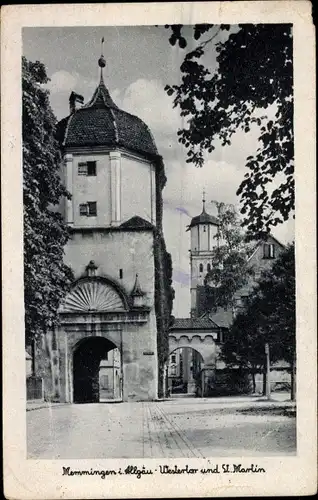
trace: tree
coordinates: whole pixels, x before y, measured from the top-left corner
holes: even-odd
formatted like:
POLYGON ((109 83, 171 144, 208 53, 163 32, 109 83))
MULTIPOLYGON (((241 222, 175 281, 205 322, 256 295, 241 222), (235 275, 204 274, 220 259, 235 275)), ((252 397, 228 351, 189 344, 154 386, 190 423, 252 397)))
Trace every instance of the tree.
POLYGON ((34 343, 39 335, 54 327, 58 321, 57 311, 61 300, 69 290, 73 277, 71 270, 63 263, 63 249, 69 237, 68 231, 61 214, 56 210, 62 197, 70 197, 60 181, 59 171, 61 156, 58 143, 54 136, 56 121, 49 103, 49 93, 44 87, 48 80, 44 64, 37 61, 32 63, 23 56, 22 60, 23 150, 23 191, 24 213, 24 285, 26 344, 34 347, 34 343))
POLYGON ((264 324, 266 337, 270 347, 272 359, 282 359, 288 362, 291 368, 291 399, 295 399, 296 339, 296 297, 295 264, 295 251, 294 244, 289 244, 276 260, 271 270, 264 271, 258 285, 257 292, 262 301, 262 307, 264 318, 264 324))
POLYGON ((219 227, 218 228, 218 243, 214 248, 212 252, 212 264, 211 269, 207 274, 205 278, 206 305, 208 310, 215 310, 219 307, 225 308, 234 306, 235 292, 247 284, 249 277, 253 274, 253 269, 247 265, 247 261, 254 248, 254 244, 246 242, 245 234, 242 230, 239 218, 234 206, 221 203, 217 203, 219 227))
MULTIPOLYGON (((237 193, 241 198, 242 207, 241 212, 244 216, 243 223, 252 237, 258 236, 262 238, 269 232, 270 228, 287 220, 294 209, 293 86, 292 42, 292 26, 288 24, 241 24, 236 27, 201 24, 193 27, 193 36, 197 45, 187 52, 180 68, 182 76, 180 85, 166 85, 165 89, 169 95, 173 97, 173 106, 179 108, 183 121, 184 127, 178 131, 179 142, 187 148, 187 161, 199 167, 203 166, 206 154, 214 150, 219 139, 223 147, 229 145, 232 137, 239 128, 247 133, 255 126, 259 128, 259 146, 246 160, 247 171, 237 193), (207 52, 213 45, 217 53, 217 66, 213 74, 204 63, 208 60, 207 52), (218 35, 229 32, 225 41, 216 42, 218 35)), ((165 25, 173 31, 169 40, 172 45, 178 44, 184 50, 188 45, 182 25, 165 25)))
POLYGON ((291 388, 291 399, 295 398, 295 354, 296 346, 295 323, 295 268, 294 245, 288 245, 277 258, 271 269, 262 272, 261 278, 249 298, 245 309, 237 315, 228 333, 227 338, 222 347, 222 359, 231 366, 242 366, 250 369, 252 374, 259 369, 264 369, 265 363, 265 343, 269 344, 272 361, 284 360, 290 363, 292 379, 291 388))

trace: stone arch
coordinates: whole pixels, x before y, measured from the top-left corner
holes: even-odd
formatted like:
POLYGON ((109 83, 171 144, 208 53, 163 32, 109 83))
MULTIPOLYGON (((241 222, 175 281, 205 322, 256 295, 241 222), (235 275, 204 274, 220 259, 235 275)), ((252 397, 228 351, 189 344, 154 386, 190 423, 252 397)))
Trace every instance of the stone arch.
POLYGON ((72 374, 73 396, 73 402, 78 403, 92 403, 99 402, 100 398, 99 377, 100 364, 103 359, 107 359, 107 354, 117 347, 114 343, 103 337, 91 336, 89 337, 84 337, 77 342, 72 350, 72 374))
POLYGON ((183 343, 179 344, 177 343, 173 345, 169 345, 169 355, 168 359, 170 359, 170 355, 174 353, 176 350, 180 349, 184 349, 186 348, 191 349, 195 351, 201 355, 204 364, 205 362, 206 354, 204 349, 199 348, 201 347, 196 345, 194 346, 190 344, 183 343))
POLYGON ((102 277, 84 277, 86 278, 81 278, 75 282, 72 289, 65 298, 60 308, 60 312, 84 313, 95 312, 117 312, 129 310, 129 304, 128 297, 120 286, 108 278, 102 277))

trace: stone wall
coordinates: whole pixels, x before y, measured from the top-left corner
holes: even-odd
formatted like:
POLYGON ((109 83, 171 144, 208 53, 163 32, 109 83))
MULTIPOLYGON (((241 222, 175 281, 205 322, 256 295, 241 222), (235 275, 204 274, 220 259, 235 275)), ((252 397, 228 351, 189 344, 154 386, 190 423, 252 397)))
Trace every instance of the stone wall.
POLYGON ((97 230, 86 230, 74 232, 65 249, 65 264, 71 267, 74 273, 75 279, 85 276, 85 268, 92 259, 98 267, 97 272, 98 276, 107 276, 120 285, 126 292, 129 295, 133 288, 137 272, 138 273, 140 285, 146 294, 147 306, 153 307, 154 301, 154 266, 153 243, 153 235, 152 231, 126 231, 113 229, 97 230))

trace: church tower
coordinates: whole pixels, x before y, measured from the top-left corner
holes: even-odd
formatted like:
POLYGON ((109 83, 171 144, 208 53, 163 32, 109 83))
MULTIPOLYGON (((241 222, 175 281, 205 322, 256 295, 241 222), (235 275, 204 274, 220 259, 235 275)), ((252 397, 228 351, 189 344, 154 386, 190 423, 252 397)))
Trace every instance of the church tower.
POLYGON ((167 260, 162 230, 162 192, 165 182, 164 166, 150 130, 141 119, 120 109, 113 101, 105 84, 103 72, 106 62, 102 54, 98 61, 100 69, 100 81, 90 101, 86 105, 82 96, 71 92, 69 115, 58 123, 57 134, 63 157, 61 176, 71 196, 61 208, 72 235, 65 248, 65 264, 72 269, 75 280, 72 288, 60 308, 60 327, 45 338, 46 362, 42 367, 46 398, 67 402, 98 402, 100 398, 100 380, 107 381, 108 373, 120 386, 115 389, 123 401, 157 399, 160 376, 158 351, 164 335, 165 312, 169 317, 169 309, 166 304, 168 290, 164 264, 167 260))
POLYGON ((218 243, 218 226, 219 224, 217 218, 207 213, 205 209, 205 192, 203 192, 202 207, 202 211, 200 215, 193 217, 190 224, 187 229, 191 234, 190 264, 191 280, 191 287, 190 291, 191 295, 191 317, 197 317, 198 313, 197 307, 198 299, 198 289, 204 285, 204 279, 206 275, 210 270, 212 265, 212 250, 218 243))

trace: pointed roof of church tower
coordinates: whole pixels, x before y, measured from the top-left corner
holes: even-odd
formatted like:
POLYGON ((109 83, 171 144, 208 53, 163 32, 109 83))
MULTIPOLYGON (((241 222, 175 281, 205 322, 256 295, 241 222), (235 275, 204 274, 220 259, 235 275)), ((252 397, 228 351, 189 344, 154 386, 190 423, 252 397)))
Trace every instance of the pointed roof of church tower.
POLYGON ((70 148, 93 147, 99 146, 120 147, 140 154, 147 157, 159 157, 155 142, 151 132, 147 125, 139 118, 118 108, 112 99, 104 81, 103 74, 103 68, 107 65, 103 55, 98 59, 98 64, 101 69, 100 74, 100 81, 90 101, 79 109, 72 110, 70 115, 59 122, 57 129, 57 137, 60 143, 65 149, 70 148))
POLYGON ((214 216, 207 213, 205 209, 205 192, 203 191, 202 207, 202 211, 201 214, 192 218, 190 225, 188 225, 187 231, 191 229, 191 228, 200 224, 211 224, 216 226, 220 225, 218 219, 214 216))

